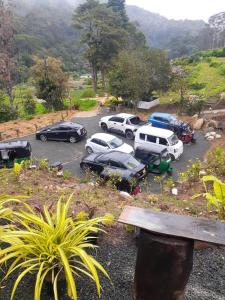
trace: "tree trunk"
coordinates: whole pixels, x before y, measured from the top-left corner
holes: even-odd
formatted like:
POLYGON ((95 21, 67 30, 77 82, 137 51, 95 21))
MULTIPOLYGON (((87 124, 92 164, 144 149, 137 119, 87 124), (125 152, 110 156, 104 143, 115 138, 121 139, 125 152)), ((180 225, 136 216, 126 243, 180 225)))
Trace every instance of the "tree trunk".
POLYGON ((104 94, 106 89, 105 75, 105 71, 103 67, 101 70, 102 84, 102 90, 104 94))
POLYGON ((93 88, 96 95, 97 93, 97 69, 95 65, 93 63, 92 65, 92 76, 93 88))
POLYGON ((14 103, 14 98, 11 84, 9 84, 7 88, 7 93, 9 97, 10 106, 10 110, 12 114, 15 112, 14 103))

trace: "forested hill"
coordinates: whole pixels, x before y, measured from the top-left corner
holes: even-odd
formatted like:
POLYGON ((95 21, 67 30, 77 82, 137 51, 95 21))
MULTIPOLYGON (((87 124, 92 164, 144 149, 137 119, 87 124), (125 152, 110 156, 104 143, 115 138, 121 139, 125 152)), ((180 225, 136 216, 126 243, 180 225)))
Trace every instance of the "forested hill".
POLYGON ((174 53, 171 53, 172 56, 177 56, 185 54, 191 54, 192 51, 199 48, 199 45, 193 43, 198 42, 194 39, 199 35, 199 32, 205 28, 206 24, 204 21, 200 20, 193 21, 189 20, 170 20, 158 14, 150 12, 136 6, 127 6, 127 12, 130 19, 138 23, 142 32, 145 34, 147 40, 150 45, 157 48, 166 49, 170 51, 173 50, 173 43, 176 43, 176 48, 174 53), (177 43, 180 39, 182 45, 178 45, 177 43), (178 53, 179 51, 183 51, 187 53, 178 53), (189 40, 189 45, 186 44, 188 38, 189 40), (183 49, 178 49, 180 47, 183 49))
POLYGON ((72 14, 75 8, 69 4, 66 0, 18 0, 15 7, 18 25, 17 28, 17 45, 23 55, 24 64, 29 66, 31 55, 35 54, 43 56, 46 55, 58 57, 61 57, 65 64, 67 69, 73 70, 75 69, 79 72, 83 67, 83 60, 81 54, 81 47, 79 41, 80 36, 78 31, 72 27, 72 14))
MULTIPOLYGON (((18 16, 18 28, 17 43, 23 58, 25 65, 29 66, 31 55, 35 54, 62 57, 67 69, 81 71, 84 65, 81 53, 81 46, 79 42, 79 30, 72 28, 72 15, 75 7, 85 0, 16 0, 16 13, 18 16)), ((193 51, 207 48, 208 44, 199 37, 204 36, 200 33, 206 25, 203 21, 180 21, 170 20, 159 15, 134 6, 127 6, 127 13, 131 20, 139 23, 141 29, 145 34, 147 41, 150 46, 168 50, 170 57, 174 57, 192 53, 193 51)))

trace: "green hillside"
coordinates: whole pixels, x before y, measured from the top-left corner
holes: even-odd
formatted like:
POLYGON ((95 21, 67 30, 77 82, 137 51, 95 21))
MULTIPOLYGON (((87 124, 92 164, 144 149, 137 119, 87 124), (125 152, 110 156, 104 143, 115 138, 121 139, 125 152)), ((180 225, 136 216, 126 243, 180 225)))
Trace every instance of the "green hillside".
MULTIPOLYGON (((212 98, 216 100, 220 98, 220 94, 225 91, 225 57, 208 56, 209 52, 201 52, 194 56, 190 57, 186 57, 180 58, 174 61, 173 64, 181 66, 186 72, 187 76, 188 87, 186 92, 187 96, 190 95, 197 95, 206 101, 212 98)), ((170 91, 161 95, 161 103, 175 102, 179 100, 179 93, 171 90, 170 91)))

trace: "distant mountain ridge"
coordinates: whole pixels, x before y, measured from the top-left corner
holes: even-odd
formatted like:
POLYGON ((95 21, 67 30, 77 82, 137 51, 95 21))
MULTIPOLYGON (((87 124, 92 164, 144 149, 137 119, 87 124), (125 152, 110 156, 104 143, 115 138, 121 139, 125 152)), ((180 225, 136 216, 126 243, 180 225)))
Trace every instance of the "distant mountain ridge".
MULTIPOLYGON (((26 60, 30 60, 26 57, 33 54, 44 55, 49 55, 63 58, 67 68, 73 70, 74 68, 79 70, 83 68, 83 59, 81 54, 82 50, 79 40, 80 32, 72 27, 72 15, 75 8, 86 0, 16 0, 16 13, 18 16, 18 37, 17 37, 19 49, 23 52, 26 60)), ((207 49, 208 45, 203 38, 201 32, 209 25, 201 20, 194 21, 184 20, 170 20, 158 14, 150 12, 136 6, 127 5, 126 9, 130 20, 139 24, 139 29, 145 34, 147 42, 151 47, 163 49, 167 50, 171 58, 179 56, 193 53, 194 51, 207 49)))
POLYGON ((143 9, 136 6, 127 6, 127 13, 131 21, 138 22, 140 30, 144 33, 148 42, 152 47, 169 50, 170 44, 174 39, 181 39, 188 35, 194 37, 198 35, 200 31, 204 29, 208 25, 202 20, 195 20, 197 21, 189 20, 178 20, 168 19, 160 15, 143 9))

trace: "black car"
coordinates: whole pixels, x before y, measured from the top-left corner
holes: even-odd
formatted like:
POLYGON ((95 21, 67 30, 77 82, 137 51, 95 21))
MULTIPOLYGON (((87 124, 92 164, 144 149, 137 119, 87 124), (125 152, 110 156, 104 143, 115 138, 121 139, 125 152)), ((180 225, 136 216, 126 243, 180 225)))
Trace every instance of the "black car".
POLYGON ((86 129, 81 125, 77 123, 69 122, 61 122, 39 129, 36 133, 36 139, 46 142, 48 140, 64 141, 68 141, 71 143, 75 143, 85 137, 87 133, 86 129))
POLYGON ((109 176, 111 174, 115 175, 115 174, 119 175, 122 179, 127 180, 134 178, 139 182, 142 179, 147 175, 146 169, 145 165, 136 160, 133 156, 129 154, 116 151, 112 151, 108 153, 93 153, 83 157, 80 166, 83 170, 90 170, 95 172, 99 174, 100 176, 104 174, 104 177, 109 176))

